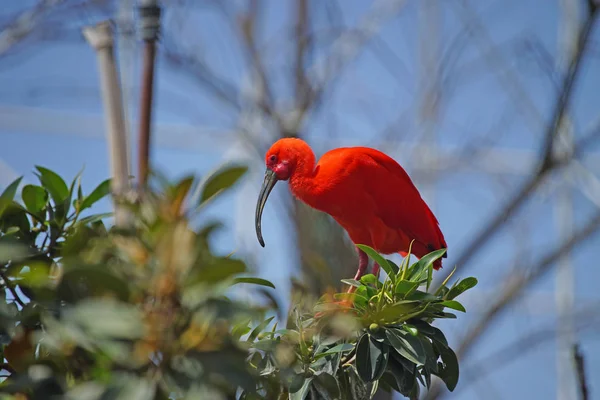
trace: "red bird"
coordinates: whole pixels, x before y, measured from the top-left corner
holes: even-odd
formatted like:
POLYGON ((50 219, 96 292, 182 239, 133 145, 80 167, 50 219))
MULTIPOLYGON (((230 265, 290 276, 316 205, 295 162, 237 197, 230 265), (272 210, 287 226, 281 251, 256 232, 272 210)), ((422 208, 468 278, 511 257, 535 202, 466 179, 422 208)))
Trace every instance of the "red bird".
MULTIPOLYGON (((364 147, 350 147, 334 149, 324 154, 316 165, 315 154, 307 143, 297 138, 284 138, 275 142, 266 154, 265 160, 267 169, 256 207, 255 222, 257 237, 261 246, 265 246, 261 230, 262 213, 269 194, 279 180, 288 181, 293 195, 310 206, 332 216, 348 233, 353 243, 367 245, 382 254, 399 253, 405 257, 413 239, 411 252, 419 258, 433 251, 447 247, 437 219, 422 198, 407 173, 394 159, 375 149, 364 147)), ((368 265, 368 255, 358 248, 359 264, 355 279, 359 279, 365 272, 368 265)), ((433 264, 436 270, 442 267, 440 258, 433 264)), ((373 273, 377 275, 379 267, 376 263, 373 267, 373 273)))

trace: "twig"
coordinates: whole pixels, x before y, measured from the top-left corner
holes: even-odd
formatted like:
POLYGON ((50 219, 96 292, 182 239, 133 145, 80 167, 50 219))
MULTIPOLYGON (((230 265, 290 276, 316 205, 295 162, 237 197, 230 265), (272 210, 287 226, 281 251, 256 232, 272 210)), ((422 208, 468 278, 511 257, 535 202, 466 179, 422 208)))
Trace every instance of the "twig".
POLYGON ((308 33, 308 0, 297 0, 296 14, 297 18, 295 26, 295 34, 296 46, 294 72, 295 70, 295 96, 298 108, 304 112, 311 102, 310 98, 312 91, 312 87, 307 79, 304 66, 308 47, 310 40, 308 33))
MULTIPOLYGON (((536 264, 523 274, 517 271, 524 271, 526 268, 520 265, 516 266, 509 275, 513 277, 507 284, 500 297, 483 311, 480 318, 464 337, 463 337, 456 353, 459 358, 464 358, 476 343, 481 336, 492 326, 492 322, 501 315, 502 311, 508 306, 514 303, 528 286, 534 283, 546 274, 554 264, 557 258, 562 255, 573 250, 579 246, 594 233, 600 228, 600 211, 582 228, 578 231, 560 246, 556 247, 554 251, 548 253, 536 264)), ((432 387, 426 398, 430 400, 438 399, 442 395, 441 386, 436 382, 432 387)))
POLYGON ((285 130, 284 124, 276 110, 275 110, 273 94, 267 76, 267 71, 256 43, 255 30, 261 9, 261 2, 258 0, 250 0, 249 10, 245 15, 241 17, 241 25, 242 37, 247 48, 249 54, 252 67, 258 76, 259 82, 261 89, 260 97, 257 104, 264 114, 270 117, 277 123, 278 127, 281 131, 285 130))
POLYGON ((589 394, 587 382, 586 378, 584 357, 582 353, 578 344, 575 344, 572 349, 573 353, 573 357, 575 365, 576 376, 577 376, 579 392, 580 396, 580 400, 589 400, 589 394))
MULTIPOLYGON (((532 351, 545 342, 550 342, 555 340, 557 331, 553 325, 549 325, 529 333, 502 347, 483 359, 470 363, 462 368, 467 379, 463 384, 470 385, 492 373, 496 373, 508 364, 517 360, 519 356, 532 351)), ((596 301, 591 304, 575 312, 574 317, 578 320, 577 329, 579 331, 589 330, 600 326, 600 316, 596 312, 600 304, 596 301)))
POLYGON ((21 299, 12 283, 3 271, 0 271, 0 276, 4 282, 6 287, 10 291, 13 296, 15 300, 21 307, 25 307, 25 304, 21 299))
POLYGON ((56 7, 65 2, 65 0, 40 0, 35 6, 23 12, 7 25, 0 31, 0 58, 4 55, 16 44, 24 40, 35 30, 38 21, 45 12, 54 7, 56 7))
MULTIPOLYGON (((478 233, 474 235, 475 239, 466 246, 454 263, 460 271, 467 269, 469 261, 484 247, 487 242, 491 240, 508 219, 516 213, 530 196, 545 180, 549 173, 559 167, 564 165, 574 157, 574 153, 565 158, 557 159, 552 157, 553 144, 560 128, 560 124, 564 116, 568 102, 572 95, 572 89, 579 70, 581 66, 581 60, 585 54, 590 41, 590 35, 595 20, 596 9, 587 18, 581 34, 578 47, 573 59, 569 73, 563 82, 560 96, 557 101, 552 121, 546 130, 543 151, 540 164, 536 168, 535 172, 521 187, 507 204, 478 233)), ((448 272, 438 278, 442 282, 447 276, 448 272)))

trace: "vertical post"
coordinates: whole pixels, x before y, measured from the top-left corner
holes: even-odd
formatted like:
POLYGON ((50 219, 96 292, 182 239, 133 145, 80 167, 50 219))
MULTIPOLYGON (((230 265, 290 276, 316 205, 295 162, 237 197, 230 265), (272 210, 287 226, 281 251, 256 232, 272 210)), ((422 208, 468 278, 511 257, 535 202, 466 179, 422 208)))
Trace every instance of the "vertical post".
POLYGON ((417 122, 417 129, 421 140, 427 144, 421 160, 422 165, 426 171, 426 177, 423 187, 423 195, 430 207, 435 210, 435 180, 437 157, 438 158, 436 132, 440 91, 439 82, 438 33, 437 28, 439 24, 439 12, 437 2, 433 0, 422 0, 418 7, 418 22, 419 58, 417 70, 419 71, 419 100, 417 122))
POLYGON ((83 28, 83 34, 88 43, 95 49, 97 56, 100 73, 102 94, 107 128, 107 139, 109 147, 109 156, 112 178, 112 186, 115 221, 116 226, 123 227, 128 224, 128 214, 126 209, 119 205, 118 198, 128 190, 129 182, 128 158, 121 92, 113 50, 113 33, 109 21, 105 21, 93 26, 83 28))
POLYGON ((150 146, 154 78, 155 56, 156 48, 155 44, 159 33, 160 25, 160 17, 161 11, 157 0, 140 0, 139 10, 140 16, 140 34, 144 42, 143 69, 141 88, 140 119, 139 124, 138 163, 138 177, 140 189, 143 189, 147 180, 149 169, 150 146))
MULTIPOLYGON (((570 252, 559 257, 556 275, 556 287, 555 300, 557 315, 557 351, 556 355, 557 391, 557 400, 568 400, 577 398, 575 372, 572 354, 572 350, 576 342, 573 321, 574 297, 575 290, 573 268, 570 252)), ((557 53, 556 67, 560 74, 564 74, 574 55, 579 38, 580 26, 578 19, 579 5, 577 0, 559 0, 559 25, 557 42, 559 47, 557 53)), ((560 243, 567 240, 573 235, 573 209, 572 198, 570 185, 566 184, 558 191, 555 209, 555 218, 560 243)), ((556 157, 564 157, 564 153, 569 153, 573 151, 573 129, 569 116, 565 114, 553 151, 556 157)), ((566 179, 569 172, 568 167, 562 174, 566 179)))
MULTIPOLYGON (((127 155, 131 155, 131 141, 132 125, 130 109, 132 102, 132 92, 136 45, 135 40, 134 0, 120 0, 116 18, 118 30, 117 41, 117 47, 119 63, 119 71, 122 90, 126 148, 127 155)), ((128 171, 131 172, 131 158, 128 158, 128 171)))

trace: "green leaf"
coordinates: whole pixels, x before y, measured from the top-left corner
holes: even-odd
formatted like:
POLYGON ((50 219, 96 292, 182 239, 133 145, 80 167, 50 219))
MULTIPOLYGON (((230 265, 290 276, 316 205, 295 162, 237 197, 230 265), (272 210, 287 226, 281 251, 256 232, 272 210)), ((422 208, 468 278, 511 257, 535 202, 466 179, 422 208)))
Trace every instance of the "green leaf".
POLYGON ((383 309, 374 315, 374 319, 378 320, 380 319, 386 322, 393 321, 399 319, 403 316, 411 313, 416 311, 421 305, 420 301, 408 300, 402 300, 390 305, 385 306, 383 309))
POLYGON ((18 189, 18 187, 22 179, 22 176, 21 176, 8 185, 5 189, 0 196, 0 199, 9 201, 9 202, 13 200, 15 196, 18 189))
POLYGON ((362 284, 361 282, 354 279, 342 279, 341 282, 354 287, 358 287, 362 286, 362 284))
POLYGON ((331 400, 340 398, 340 390, 336 379, 330 374, 326 372, 321 373, 316 375, 315 379, 313 381, 313 385, 316 390, 320 396, 319 398, 324 400, 331 399, 331 400))
POLYGON ((397 353, 412 362, 418 365, 424 365, 426 361, 426 355, 425 350, 418 338, 397 329, 391 328, 386 330, 386 335, 390 343, 397 353))
POLYGON ((67 269, 64 274, 57 289, 59 295, 61 299, 69 302, 75 302, 81 299, 93 296, 99 297, 108 294, 116 295, 119 300, 125 301, 129 300, 130 290, 127 282, 116 276, 103 266, 82 266, 67 269))
POLYGON ((381 267, 386 273, 394 283, 396 276, 393 270, 385 258, 380 255, 380 254, 370 247, 362 244, 358 244, 357 247, 363 251, 381 267))
POLYGON ((98 201, 110 194, 111 179, 107 179, 101 183, 88 195, 84 198, 82 202, 80 207, 80 211, 91 207, 98 201))
POLYGON ((423 278, 427 276, 427 290, 431 282, 429 278, 429 273, 428 269, 432 268, 434 262, 440 258, 446 253, 446 249, 441 249, 432 252, 424 256, 412 266, 410 267, 409 272, 407 279, 411 281, 418 281, 423 278))
POLYGON ((408 397, 413 388, 416 384, 415 374, 411 372, 415 369, 413 368, 410 373, 406 368, 399 364, 395 357, 392 357, 388 363, 388 368, 386 372, 382 377, 382 382, 387 383, 392 388, 406 397, 408 397))
POLYGON ((78 223, 83 224, 93 224, 104 219, 113 215, 112 211, 107 213, 95 214, 86 217, 79 220, 78 223))
POLYGON ((418 329, 413 325, 409 324, 403 324, 402 327, 405 330, 410 334, 413 336, 417 336, 419 332, 418 333, 418 329))
POLYGON ((50 195, 57 205, 65 200, 69 194, 69 190, 67 185, 63 179, 59 175, 54 172, 50 170, 40 166, 36 166, 36 169, 39 171, 40 175, 38 175, 40 181, 42 185, 50 194, 50 195))
POLYGON ((67 214, 70 209, 73 195, 77 182, 80 186, 81 180, 81 174, 83 173, 83 169, 81 169, 74 178, 68 190, 68 193, 63 203, 63 204, 64 209, 67 214))
POLYGON ((439 328, 432 326, 426 322, 421 320, 415 320, 417 321, 412 321, 419 331, 421 333, 427 336, 446 347, 449 345, 443 333, 439 328))
POLYGON ((31 250, 26 246, 22 244, 12 240, 3 240, 0 244, 0 263, 4 264, 11 261, 19 260, 31 255, 31 250))
POLYGON ((274 351, 276 347, 277 343, 277 341, 272 339, 264 339, 253 342, 252 343, 251 347, 259 350, 266 351, 274 351))
POLYGON ((315 356, 315 360, 317 360, 323 357, 334 354, 339 353, 350 351, 354 349, 354 345, 349 343, 344 343, 335 346, 328 350, 324 352, 320 353, 315 356))
POLYGON ((371 382, 380 378, 385 371, 389 356, 389 346, 372 338, 369 334, 364 334, 358 342, 356 353, 356 365, 358 374, 364 382, 371 382))
POLYGON ((253 329, 248 338, 247 341, 250 342, 254 341, 260 332, 262 332, 274 318, 274 316, 269 318, 262 322, 253 329))
POLYGON ((400 270, 399 266, 395 264, 392 260, 386 259, 386 260, 390 266, 393 271, 394 271, 394 275, 398 275, 398 274, 400 270))
POLYGON ((364 284, 372 284, 377 286, 380 283, 376 276, 370 273, 364 275, 360 278, 360 282, 361 282, 364 284))
POLYGON ((303 384, 299 390, 293 393, 289 393, 289 400, 305 400, 307 395, 309 392, 311 385, 312 381, 315 378, 311 377, 306 379, 305 379, 303 384))
POLYGON ((443 363, 442 368, 438 375, 444 382, 447 386, 448 390, 452 392, 455 388, 458 382, 459 376, 459 365, 457 357, 453 350, 448 347, 444 346, 436 346, 440 354, 443 363))
POLYGON ((419 290, 415 290, 407 296, 406 295, 407 300, 429 301, 437 301, 441 300, 439 297, 434 295, 430 293, 424 292, 419 290))
POLYGON ((214 283, 221 282, 234 276, 235 275, 246 272, 246 266, 243 261, 236 259, 224 257, 219 257, 209 264, 202 265, 195 276, 187 282, 190 284, 195 284, 201 282, 205 282, 214 283))
POLYGON ((243 166, 232 166, 218 171, 208 178, 206 182, 204 183, 200 199, 200 205, 223 191, 228 189, 234 185, 247 171, 249 167, 243 166))
POLYGON ((96 298, 94 299, 87 299, 80 302, 75 306, 64 311, 64 318, 66 322, 74 323, 78 325, 90 335, 101 338, 130 339, 138 339, 144 334, 144 325, 141 312, 136 306, 110 299, 104 298, 96 298))
POLYGON ((250 332, 251 328, 247 325, 250 323, 250 319, 248 318, 239 323, 236 324, 232 329, 231 336, 237 340, 240 340, 240 337, 250 332))
POLYGON ((269 287, 275 289, 275 285, 271 282, 265 279, 253 277, 239 277, 234 279, 234 283, 232 284, 245 283, 253 284, 257 285, 269 287))
POLYGON ((6 209, 11 204, 13 200, 19 185, 23 177, 19 177, 5 188, 4 192, 0 196, 0 217, 6 209))
POLYGON ((449 300, 439 303, 442 305, 449 308, 460 311, 465 312, 466 312, 466 310, 463 305, 459 302, 454 300, 449 300))
POLYGON ((45 189, 39 186, 35 185, 27 185, 23 187, 22 194, 22 198, 25 205, 28 211, 35 214, 43 210, 47 203, 48 199, 48 194, 45 189))
POLYGON ((395 292, 396 294, 405 297, 409 295, 420 286, 418 282, 412 282, 405 280, 400 280, 396 283, 395 292))
POLYGON ((461 281, 448 292, 446 299, 451 300, 455 298, 467 290, 472 288, 476 286, 478 282, 477 278, 472 277, 468 277, 461 281))
POLYGON ((286 373, 283 371, 282 375, 284 375, 283 382, 288 389, 290 393, 295 393, 301 390, 305 382, 305 378, 304 374, 291 372, 292 373, 286 373))

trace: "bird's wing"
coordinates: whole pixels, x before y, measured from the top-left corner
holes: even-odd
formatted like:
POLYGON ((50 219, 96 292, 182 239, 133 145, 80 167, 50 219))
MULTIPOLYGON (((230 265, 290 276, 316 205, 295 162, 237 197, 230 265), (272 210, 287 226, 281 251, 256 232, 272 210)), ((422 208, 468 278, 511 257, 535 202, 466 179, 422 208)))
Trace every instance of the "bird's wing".
POLYGON ((360 148, 361 158, 365 158, 359 164, 364 167, 356 169, 361 171, 362 179, 365 183, 365 189, 375 200, 377 214, 388 227, 402 231, 409 237, 414 239, 432 250, 446 247, 445 239, 439 228, 439 222, 435 216, 422 198, 419 192, 406 172, 395 160, 378 150, 367 148, 360 148))

